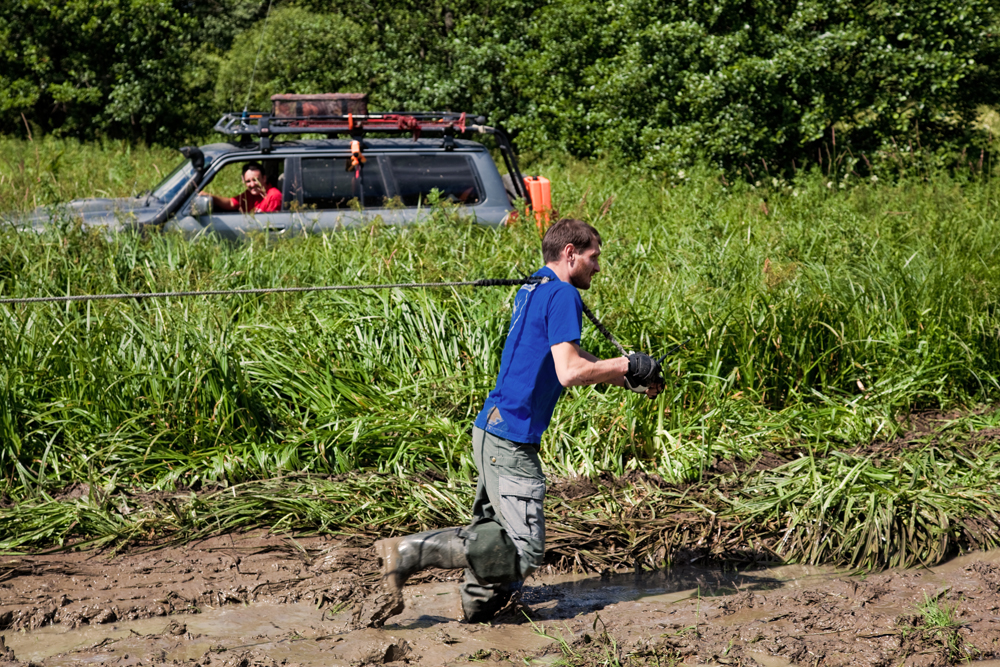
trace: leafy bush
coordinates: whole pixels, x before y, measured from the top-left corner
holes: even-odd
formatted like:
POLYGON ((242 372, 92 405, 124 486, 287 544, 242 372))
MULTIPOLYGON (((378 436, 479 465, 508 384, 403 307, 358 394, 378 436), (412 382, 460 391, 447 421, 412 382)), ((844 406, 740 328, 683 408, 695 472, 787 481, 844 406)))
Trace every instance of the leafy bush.
POLYGON ((714 3, 663 3, 641 0, 607 3, 594 0, 557 0, 535 14, 529 29, 530 46, 512 78, 529 105, 515 120, 530 143, 557 146, 575 153, 644 161, 653 167, 678 166, 705 154, 730 168, 762 160, 791 168, 792 160, 822 162, 837 143, 869 154, 892 147, 894 140, 952 148, 967 142, 978 104, 996 103, 997 12, 995 3, 985 1, 913 0, 906 2, 797 2, 726 0, 714 3))
POLYGON ((231 38, 258 17, 259 0, 217 0, 195 3, 154 0, 70 0, 64 3, 42 3, 29 0, 6 0, 0 18, 0 76, 0 117, 8 131, 21 132, 28 120, 42 130, 81 136, 108 136, 175 143, 177 133, 205 124, 211 99, 208 82, 214 80, 219 53, 227 49, 231 38))
POLYGON ((299 93, 320 93, 334 91, 366 90, 373 73, 371 27, 363 26, 340 14, 315 13, 295 6, 274 9, 267 21, 237 36, 221 64, 215 85, 215 102, 218 109, 232 110, 242 108, 249 100, 251 109, 269 109, 271 94, 292 91, 299 93))
POLYGON ((9 46, 0 55, 0 115, 9 131, 21 131, 20 113, 43 128, 81 135, 93 133, 178 143, 178 133, 203 135, 219 111, 243 107, 255 72, 253 104, 261 108, 277 92, 369 91, 373 109, 463 109, 485 114, 519 133, 522 147, 604 157, 671 171, 707 158, 728 170, 790 170, 808 163, 862 172, 873 162, 893 163, 900 152, 930 157, 940 165, 963 149, 981 147, 987 139, 974 126, 978 108, 999 102, 1000 10, 992 0, 804 0, 795 4, 768 0, 721 0, 715 3, 661 3, 650 0, 552 0, 536 5, 517 0, 415 3, 380 0, 363 3, 276 2, 264 26, 266 4, 249 0, 216 0, 208 5, 148 0, 106 0, 47 7, 25 0, 7 0, 13 7, 0 22, 0 34, 9 46))

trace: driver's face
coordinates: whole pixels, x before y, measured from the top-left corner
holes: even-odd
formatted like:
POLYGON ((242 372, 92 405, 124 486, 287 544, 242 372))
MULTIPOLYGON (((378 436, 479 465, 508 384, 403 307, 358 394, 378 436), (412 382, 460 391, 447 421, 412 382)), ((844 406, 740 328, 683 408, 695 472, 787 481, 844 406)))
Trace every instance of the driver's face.
POLYGON ((266 177, 262 172, 252 169, 243 174, 243 180, 246 188, 250 191, 256 194, 261 195, 265 194, 266 177))

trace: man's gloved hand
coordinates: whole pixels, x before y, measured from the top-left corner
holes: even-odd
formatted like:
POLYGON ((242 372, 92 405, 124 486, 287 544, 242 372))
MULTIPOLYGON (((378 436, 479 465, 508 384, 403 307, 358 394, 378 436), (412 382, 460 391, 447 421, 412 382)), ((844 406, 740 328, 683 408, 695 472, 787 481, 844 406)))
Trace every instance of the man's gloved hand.
POLYGON ((660 369, 655 359, 644 353, 631 353, 628 358, 629 362, 628 371, 624 377, 624 386, 634 392, 645 394, 651 385, 663 385, 663 380, 660 374, 660 369))

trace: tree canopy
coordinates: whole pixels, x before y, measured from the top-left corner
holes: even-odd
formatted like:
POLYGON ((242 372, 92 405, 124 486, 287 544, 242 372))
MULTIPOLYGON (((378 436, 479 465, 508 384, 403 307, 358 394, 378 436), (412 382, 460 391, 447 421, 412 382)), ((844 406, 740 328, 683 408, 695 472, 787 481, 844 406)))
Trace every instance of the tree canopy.
POLYGON ((856 160, 876 159, 891 147, 905 145, 944 155, 984 141, 974 122, 978 111, 999 101, 1000 6, 992 0, 798 0, 724 0, 666 3, 649 0, 459 0, 450 3, 377 0, 361 3, 276 0, 271 7, 259 0, 70 0, 62 4, 41 0, 3 0, 0 29, 0 116, 8 133, 27 132, 27 126, 67 135, 120 137, 170 144, 184 143, 190 135, 204 136, 220 112, 250 105, 266 109, 271 93, 368 92, 373 110, 452 109, 482 114, 516 132, 522 149, 559 150, 670 170, 704 158, 727 168, 763 161, 781 166, 823 160, 832 143, 849 150, 856 160))

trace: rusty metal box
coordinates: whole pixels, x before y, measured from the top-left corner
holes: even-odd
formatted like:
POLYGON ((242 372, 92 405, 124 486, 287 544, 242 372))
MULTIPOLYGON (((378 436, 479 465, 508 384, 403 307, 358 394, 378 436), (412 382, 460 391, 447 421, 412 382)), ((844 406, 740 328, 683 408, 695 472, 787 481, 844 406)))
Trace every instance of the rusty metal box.
POLYGON ((367 107, 368 95, 361 93, 329 93, 325 94, 278 94, 271 96, 273 117, 308 116, 343 116, 348 114, 361 115, 368 115, 367 107))

